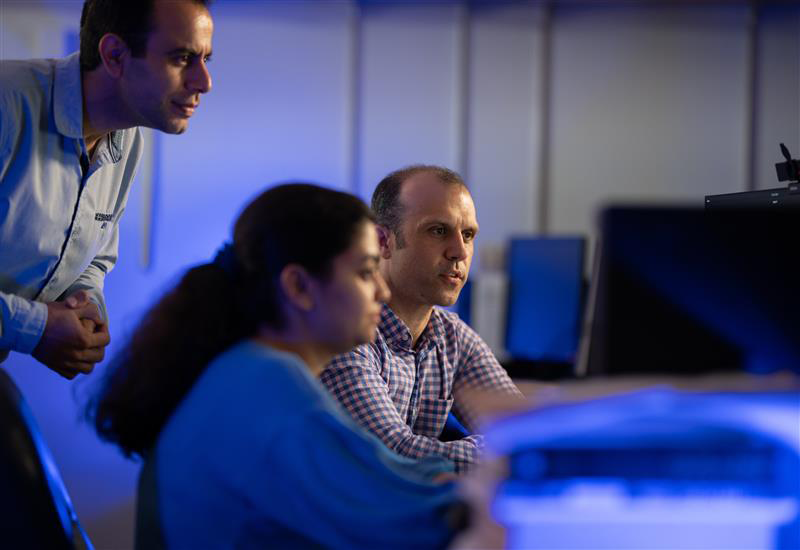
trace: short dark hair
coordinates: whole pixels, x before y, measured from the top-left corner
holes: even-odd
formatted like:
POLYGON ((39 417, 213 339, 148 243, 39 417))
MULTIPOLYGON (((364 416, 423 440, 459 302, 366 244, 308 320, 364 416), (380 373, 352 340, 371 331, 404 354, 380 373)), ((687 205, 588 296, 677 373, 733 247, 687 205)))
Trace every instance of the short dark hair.
MULTIPOLYGON (((155 0, 85 0, 80 19, 80 66, 83 71, 91 71, 98 67, 101 61, 98 48, 100 40, 107 33, 116 34, 125 42, 134 57, 142 57, 146 51, 146 44, 149 33, 152 29, 152 18, 155 0)), ((208 8, 211 0, 192 0, 208 8)))
POLYGON ((436 176, 442 183, 457 184, 468 187, 459 174, 450 169, 434 165, 416 164, 392 172, 382 179, 373 193, 371 201, 371 208, 375 215, 377 223, 396 234, 398 247, 405 246, 405 241, 400 230, 403 220, 403 205, 399 198, 403 183, 412 177, 421 173, 430 173, 436 176))

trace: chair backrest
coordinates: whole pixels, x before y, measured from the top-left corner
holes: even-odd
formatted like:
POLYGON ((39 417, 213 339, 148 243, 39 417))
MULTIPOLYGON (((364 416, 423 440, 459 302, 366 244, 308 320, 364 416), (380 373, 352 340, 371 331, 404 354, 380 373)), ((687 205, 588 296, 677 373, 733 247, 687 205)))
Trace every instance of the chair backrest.
POLYGON ((92 546, 78 521, 67 492, 47 446, 42 437, 29 408, 15 383, 4 370, 0 368, 0 548, 35 548, 89 550, 92 546))
POLYGON ((157 462, 155 448, 148 453, 140 472, 137 490, 137 502, 134 545, 135 550, 163 550, 167 548, 166 540, 162 528, 158 503, 157 462))

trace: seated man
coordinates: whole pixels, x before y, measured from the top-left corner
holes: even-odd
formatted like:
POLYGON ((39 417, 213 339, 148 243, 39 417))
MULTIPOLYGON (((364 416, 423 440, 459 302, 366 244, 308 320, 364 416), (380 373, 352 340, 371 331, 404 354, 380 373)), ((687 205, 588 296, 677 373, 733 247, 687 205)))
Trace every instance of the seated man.
POLYGON ((450 411, 469 429, 474 429, 474 419, 458 393, 465 387, 497 391, 516 396, 521 395, 485 342, 456 315, 433 306, 449 306, 455 303, 467 277, 478 227, 474 205, 470 193, 459 175, 445 168, 417 165, 391 173, 380 182, 372 196, 372 208, 377 218, 381 251, 379 268, 391 292, 391 299, 383 307, 376 340, 334 358, 321 376, 321 381, 361 425, 365 426, 398 453, 414 458, 437 454, 452 460, 458 472, 466 471, 476 460, 482 441, 478 434, 454 441, 445 442, 438 440, 450 411))

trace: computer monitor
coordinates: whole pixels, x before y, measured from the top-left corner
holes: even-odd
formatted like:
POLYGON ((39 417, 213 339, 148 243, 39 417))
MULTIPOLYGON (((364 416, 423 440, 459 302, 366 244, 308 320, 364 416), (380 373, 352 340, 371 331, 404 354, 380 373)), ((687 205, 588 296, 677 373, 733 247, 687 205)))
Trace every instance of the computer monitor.
POLYGON ((800 218, 793 210, 757 209, 723 209, 711 211, 681 208, 616 207, 602 213, 600 255, 589 299, 593 302, 591 321, 579 368, 581 374, 616 374, 649 373, 689 374, 723 370, 769 372, 784 369, 800 370, 800 257, 796 245, 800 231, 800 218))
POLYGON ((506 350, 513 359, 521 360, 572 363, 575 358, 580 330, 581 298, 582 294, 585 239, 581 237, 539 237, 535 238, 513 238, 510 242, 507 258, 508 292, 506 323, 506 350))

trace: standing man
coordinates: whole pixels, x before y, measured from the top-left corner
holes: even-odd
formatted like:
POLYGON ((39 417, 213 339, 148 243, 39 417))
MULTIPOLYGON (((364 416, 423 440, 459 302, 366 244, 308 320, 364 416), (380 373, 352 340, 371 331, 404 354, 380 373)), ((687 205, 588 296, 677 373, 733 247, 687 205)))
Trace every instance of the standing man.
POLYGON ((444 442, 439 439, 450 411, 470 429, 474 429, 474 417, 459 397, 460 390, 466 387, 497 391, 515 396, 521 395, 485 342, 457 316, 434 306, 449 306, 455 303, 467 278, 478 228, 473 201, 463 180, 453 171, 436 166, 416 165, 391 173, 380 182, 372 196, 372 207, 377 219, 381 252, 379 268, 391 292, 391 298, 383 308, 376 340, 335 358, 322 374, 321 380, 359 423, 371 431, 398 453, 414 458, 437 454, 452 460, 458 472, 466 471, 476 460, 482 442, 480 435, 471 435, 456 441, 444 442))
POLYGON ((201 96, 212 88, 207 65, 211 52, 213 25, 205 0, 85 0, 80 23, 80 51, 63 59, 0 61, 0 362, 13 350, 29 354, 67 379, 92 370, 95 363, 102 360, 109 338, 102 287, 105 275, 116 264, 119 223, 144 146, 139 125, 175 134, 184 132, 201 96))

